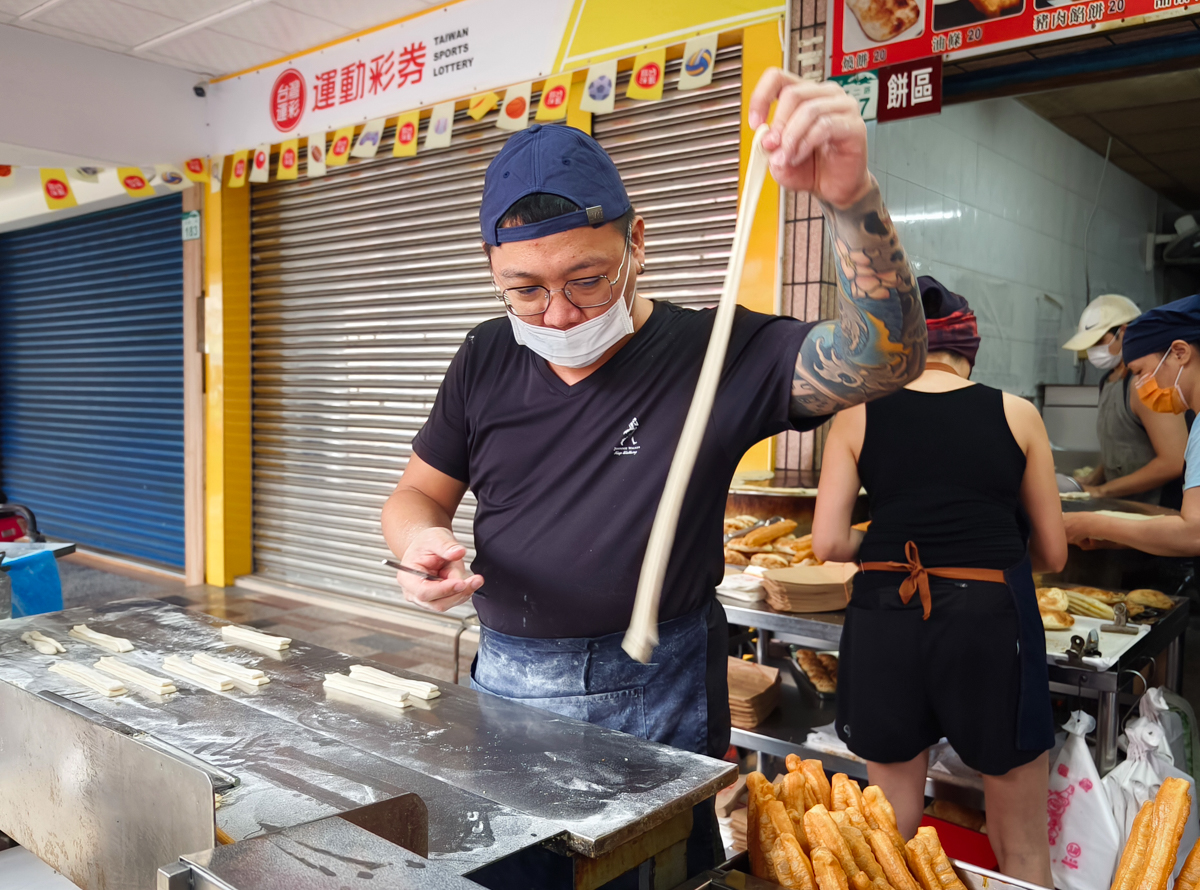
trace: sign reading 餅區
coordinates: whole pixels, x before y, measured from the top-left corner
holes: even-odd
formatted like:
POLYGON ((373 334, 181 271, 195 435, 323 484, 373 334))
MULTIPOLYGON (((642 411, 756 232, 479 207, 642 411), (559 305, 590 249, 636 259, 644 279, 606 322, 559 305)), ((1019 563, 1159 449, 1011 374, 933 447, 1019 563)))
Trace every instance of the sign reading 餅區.
POLYGON ((210 91, 210 115, 216 131, 216 153, 224 154, 253 145, 334 129, 473 94, 502 85, 540 79, 551 73, 571 7, 569 0, 523 0, 521 16, 490 0, 464 0, 251 72, 216 81, 210 91))
POLYGON ((880 69, 832 78, 858 103, 863 120, 876 120, 881 123, 908 118, 940 113, 942 98, 942 61, 940 57, 930 57, 880 69))
POLYGON ((837 76, 872 70, 935 55, 949 61, 1097 32, 1125 28, 1158 19, 1200 13, 1200 0, 1005 0, 829 0, 828 21, 832 23, 828 47, 828 75, 837 76))
POLYGON ((942 96, 942 59, 938 56, 879 69, 877 73, 878 79, 878 92, 876 118, 879 123, 940 113, 942 96))

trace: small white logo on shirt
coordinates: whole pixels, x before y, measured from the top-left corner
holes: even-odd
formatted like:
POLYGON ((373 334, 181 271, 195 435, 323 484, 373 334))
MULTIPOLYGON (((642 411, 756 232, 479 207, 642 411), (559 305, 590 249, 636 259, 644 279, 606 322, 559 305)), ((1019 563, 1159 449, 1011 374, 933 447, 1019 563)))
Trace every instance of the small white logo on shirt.
POLYGON ((635 434, 639 427, 638 419, 635 416, 624 431, 618 444, 613 450, 614 455, 621 456, 634 455, 640 450, 640 446, 636 438, 635 434))

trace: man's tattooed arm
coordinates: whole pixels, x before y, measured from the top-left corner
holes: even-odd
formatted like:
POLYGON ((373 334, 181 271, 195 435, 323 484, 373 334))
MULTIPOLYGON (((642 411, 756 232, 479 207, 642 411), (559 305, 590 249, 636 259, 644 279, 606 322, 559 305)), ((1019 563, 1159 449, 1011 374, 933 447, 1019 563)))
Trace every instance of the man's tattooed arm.
POLYGON ((888 394, 918 377, 924 368, 927 338, 919 287, 876 184, 862 199, 843 211, 823 204, 835 251, 839 291, 839 319, 819 322, 808 334, 800 350, 795 369, 791 406, 792 417, 821 416, 888 394))

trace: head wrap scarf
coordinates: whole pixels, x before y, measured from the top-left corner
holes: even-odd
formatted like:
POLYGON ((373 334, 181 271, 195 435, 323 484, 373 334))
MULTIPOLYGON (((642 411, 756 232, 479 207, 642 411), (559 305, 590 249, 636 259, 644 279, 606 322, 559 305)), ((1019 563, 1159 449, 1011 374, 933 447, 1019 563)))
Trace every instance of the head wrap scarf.
POLYGON ((1172 342, 1180 340, 1190 343, 1200 342, 1200 293, 1149 310, 1127 325, 1122 348, 1123 360, 1127 363, 1147 355, 1166 352, 1172 342))
POLYGON ((929 351, 949 351, 964 356, 973 368, 980 343, 976 317, 963 297, 950 291, 935 279, 929 276, 919 276, 918 281, 925 310, 929 351))

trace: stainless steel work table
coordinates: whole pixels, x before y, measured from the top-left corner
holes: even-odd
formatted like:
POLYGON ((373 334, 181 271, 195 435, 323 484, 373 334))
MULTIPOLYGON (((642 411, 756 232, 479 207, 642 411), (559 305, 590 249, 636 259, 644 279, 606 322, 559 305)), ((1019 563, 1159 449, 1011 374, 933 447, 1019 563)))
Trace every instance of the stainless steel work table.
MULTIPOLYGON (((1138 642, 1109 670, 1101 671, 1086 666, 1073 667, 1059 660, 1048 664, 1051 691, 1096 699, 1098 715, 1096 762, 1103 775, 1117 763, 1119 696, 1132 685, 1134 669, 1156 653, 1166 653, 1168 687, 1178 690, 1181 667, 1181 639, 1188 625, 1189 602, 1176 596, 1176 608, 1162 616, 1138 642)), ((837 713, 834 701, 820 702, 798 689, 786 665, 776 664, 784 673, 780 708, 753 730, 732 729, 732 744, 780 757, 790 753, 822 759, 830 771, 842 771, 859 779, 867 776, 864 764, 810 750, 803 745, 810 729, 832 722, 837 713)), ((783 641, 817 649, 838 649, 845 612, 791 614, 775 612, 762 603, 750 604, 719 597, 730 624, 758 628, 757 657, 760 662, 768 663, 768 646, 772 635, 783 641)))
MULTIPOLYGON (((464 876, 526 848, 551 842, 569 856, 598 857, 682 814, 734 780, 735 766, 443 683, 439 698, 400 711, 323 690, 323 676, 366 661, 296 641, 283 652, 254 651, 224 643, 217 619, 147 600, 126 600, 92 610, 83 608, 0 623, 0 681, 31 693, 51 692, 176 748, 236 777, 239 785, 223 793, 215 824, 236 841, 295 826, 410 792, 418 794, 429 810, 429 858, 464 876), (164 697, 136 691, 114 698, 101 697, 46 669, 56 658, 39 655, 19 639, 22 632, 36 628, 62 642, 68 650, 61 658, 88 666, 107 653, 66 635, 70 627, 79 623, 129 639, 137 648, 120 659, 161 675, 164 655, 208 651, 266 671, 272 681, 266 686, 212 694, 180 679, 178 693, 164 697)), ((4 783, 4 751, 0 745, 0 793, 4 783)), ((387 667, 400 676, 420 677, 387 667)))

